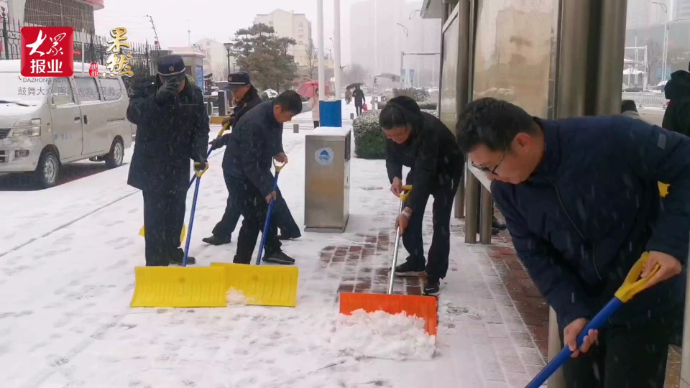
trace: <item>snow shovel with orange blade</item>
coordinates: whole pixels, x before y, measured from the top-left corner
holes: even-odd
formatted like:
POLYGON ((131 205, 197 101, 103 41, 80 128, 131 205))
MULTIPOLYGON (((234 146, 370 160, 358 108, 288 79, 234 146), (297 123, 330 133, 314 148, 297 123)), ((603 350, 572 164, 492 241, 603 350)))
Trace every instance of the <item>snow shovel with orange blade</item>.
MULTIPOLYGON (((387 294, 340 293, 340 314, 350 315, 355 311, 361 309, 369 313, 377 311, 382 311, 391 314, 395 314, 404 313, 409 316, 415 316, 424 320, 426 332, 430 335, 436 335, 438 322, 437 315, 437 299, 432 296, 398 295, 393 293, 393 287, 398 256, 401 234, 400 228, 397 228, 394 249, 387 294)), ((406 192, 400 195, 400 208, 399 212, 402 212, 406 201, 413 186, 406 186, 402 189, 406 192)))

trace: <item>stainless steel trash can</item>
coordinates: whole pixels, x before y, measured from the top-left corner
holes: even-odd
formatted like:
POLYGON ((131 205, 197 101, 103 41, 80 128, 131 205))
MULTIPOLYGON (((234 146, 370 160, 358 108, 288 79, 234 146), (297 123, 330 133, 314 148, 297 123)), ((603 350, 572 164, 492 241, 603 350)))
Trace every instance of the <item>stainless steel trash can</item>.
POLYGON ((305 231, 312 232, 336 233, 345 231, 349 217, 350 166, 351 150, 351 129, 321 127, 314 132, 306 135, 305 178, 305 231))

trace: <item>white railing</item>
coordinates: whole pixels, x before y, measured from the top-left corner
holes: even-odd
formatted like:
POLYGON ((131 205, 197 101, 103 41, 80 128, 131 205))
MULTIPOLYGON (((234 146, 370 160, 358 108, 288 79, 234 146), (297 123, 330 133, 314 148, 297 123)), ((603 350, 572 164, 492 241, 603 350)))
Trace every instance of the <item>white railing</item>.
POLYGON ((669 100, 666 99, 664 93, 644 92, 622 92, 622 100, 634 100, 637 106, 643 108, 665 108, 669 100))

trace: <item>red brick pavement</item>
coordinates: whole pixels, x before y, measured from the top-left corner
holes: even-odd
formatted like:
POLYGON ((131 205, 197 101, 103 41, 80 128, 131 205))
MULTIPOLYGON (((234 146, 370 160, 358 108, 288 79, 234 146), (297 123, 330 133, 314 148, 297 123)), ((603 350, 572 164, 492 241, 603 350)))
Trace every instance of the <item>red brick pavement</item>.
MULTIPOLYGON (((494 293, 504 293, 506 289, 510 300, 517 310, 520 319, 526 326, 529 332, 512 332, 512 338, 520 346, 527 346, 532 340, 537 346, 544 360, 547 356, 548 324, 548 306, 531 280, 515 253, 507 233, 503 232, 498 236, 493 236, 491 245, 486 246, 476 245, 485 248, 490 263, 478 263, 485 268, 492 267, 499 281, 488 284, 494 293)), ((338 292, 385 293, 387 289, 390 257, 396 235, 388 228, 372 234, 358 234, 359 241, 345 245, 334 245, 325 247, 320 253, 320 268, 333 277, 341 276, 338 292)), ((424 284, 424 278, 396 278, 394 284, 394 292, 409 295, 421 295, 424 284)), ((665 388, 677 388, 679 379, 680 354, 672 348, 669 352, 669 363, 665 388)), ((451 233, 454 237, 464 238, 464 221, 453 221, 451 233)), ((430 241, 430 220, 427 220, 425 240, 430 241)), ((398 261, 402 263, 405 259, 402 249, 398 261)), ((536 358, 533 365, 541 365, 536 358)), ((451 267, 451 272, 459 269, 451 267)))

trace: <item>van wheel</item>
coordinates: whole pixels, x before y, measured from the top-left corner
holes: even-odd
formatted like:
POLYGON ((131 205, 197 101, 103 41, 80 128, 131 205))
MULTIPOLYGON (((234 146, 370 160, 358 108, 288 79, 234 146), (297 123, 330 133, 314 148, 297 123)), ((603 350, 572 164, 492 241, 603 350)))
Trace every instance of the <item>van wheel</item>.
POLYGON ((35 172, 35 180, 41 188, 49 188, 54 186, 57 184, 61 167, 58 157, 53 151, 47 150, 41 156, 35 172))
POLYGON ((109 154, 105 155, 105 160, 107 168, 115 168, 120 166, 123 164, 124 156, 124 146, 122 140, 115 138, 111 146, 111 150, 109 154))

